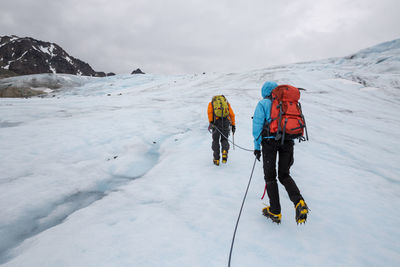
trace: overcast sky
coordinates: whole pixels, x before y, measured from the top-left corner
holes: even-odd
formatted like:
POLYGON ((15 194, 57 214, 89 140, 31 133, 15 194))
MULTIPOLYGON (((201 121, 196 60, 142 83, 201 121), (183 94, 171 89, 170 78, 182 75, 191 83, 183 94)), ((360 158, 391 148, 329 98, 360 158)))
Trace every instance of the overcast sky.
POLYGON ((21 37, 29 36, 40 40, 57 43, 71 55, 88 63, 97 71, 114 72, 119 74, 128 73, 137 68, 149 73, 177 74, 207 72, 232 72, 256 69, 281 64, 348 55, 361 49, 383 42, 400 38, 400 1, 396 0, 61 0, 1 0, 0 5, 0 35, 17 35, 21 37))

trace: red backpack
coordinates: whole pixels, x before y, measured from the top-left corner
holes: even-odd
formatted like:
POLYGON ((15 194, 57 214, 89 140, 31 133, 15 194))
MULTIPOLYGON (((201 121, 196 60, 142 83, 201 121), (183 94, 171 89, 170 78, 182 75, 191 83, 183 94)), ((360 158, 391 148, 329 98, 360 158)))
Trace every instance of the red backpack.
POLYGON ((290 85, 278 85, 271 93, 271 98, 272 102, 270 116, 271 114, 271 121, 264 126, 265 133, 266 131, 266 136, 275 136, 275 140, 281 140, 282 145, 285 139, 295 139, 297 138, 302 141, 308 140, 308 135, 304 115, 303 117, 301 106, 299 102, 300 96, 300 92, 298 88, 290 85), (306 134, 306 138, 304 138, 304 130, 306 134))

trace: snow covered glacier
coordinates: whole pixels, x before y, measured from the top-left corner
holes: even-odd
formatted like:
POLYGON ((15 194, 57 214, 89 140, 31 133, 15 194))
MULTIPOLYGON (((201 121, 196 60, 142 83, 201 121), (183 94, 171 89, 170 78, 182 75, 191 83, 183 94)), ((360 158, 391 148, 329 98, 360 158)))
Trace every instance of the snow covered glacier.
MULTIPOLYGON (((237 116, 236 144, 252 150, 251 119, 264 81, 271 80, 308 89, 301 96, 302 107, 308 123, 310 141, 295 145, 295 162, 292 174, 311 210, 307 225, 297 226, 294 219, 294 209, 285 191, 281 190, 282 224, 277 227, 260 214, 264 203, 260 199, 264 186, 262 165, 258 162, 238 229, 232 257, 232 266, 398 266, 400 262, 400 211, 399 143, 400 135, 400 40, 395 40, 346 57, 274 67, 240 73, 168 76, 156 75, 120 75, 103 78, 56 76, 63 86, 52 93, 55 97, 20 99, 0 99, 0 264, 7 266, 226 266, 234 227, 254 159, 253 153, 231 148, 228 164, 217 167, 212 164, 211 138, 207 130, 206 106, 214 94, 225 94, 237 116)), ((22 76, 12 82, 24 83, 30 76, 22 76)))

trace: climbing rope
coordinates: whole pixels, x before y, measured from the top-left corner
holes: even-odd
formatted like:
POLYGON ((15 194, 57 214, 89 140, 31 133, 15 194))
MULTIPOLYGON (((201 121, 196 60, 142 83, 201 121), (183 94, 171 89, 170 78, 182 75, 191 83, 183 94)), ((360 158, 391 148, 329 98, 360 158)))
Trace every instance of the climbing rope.
POLYGON ((233 142, 226 136, 221 132, 217 126, 213 125, 212 127, 218 131, 222 136, 228 140, 228 142, 232 143, 234 147, 235 146, 236 146, 241 149, 245 151, 253 152, 253 150, 251 149, 244 148, 236 144, 233 143, 235 142, 233 142))
MULTIPOLYGON (((251 181, 253 174, 257 158, 255 157, 251 173, 248 184, 246 190, 241 206, 240 210, 235 227, 234 231, 231 245, 230 250, 229 256, 228 267, 230 267, 232 254, 233 248, 234 243, 238 226, 243 208, 248 192, 251 181)), ((253 152, 253 150, 252 149, 248 149, 235 144, 229 138, 223 134, 217 126, 213 125, 212 124, 212 128, 215 129, 225 138, 231 143, 239 148, 245 151, 253 152)))
POLYGON ((235 228, 231 245, 230 252, 229 256, 228 267, 230 267, 232 252, 235 239, 237 229, 238 225, 241 215, 244 204, 247 196, 248 190, 250 185, 254 170, 256 162, 256 158, 255 157, 251 173, 247 187, 242 203, 239 214, 237 220, 235 228))

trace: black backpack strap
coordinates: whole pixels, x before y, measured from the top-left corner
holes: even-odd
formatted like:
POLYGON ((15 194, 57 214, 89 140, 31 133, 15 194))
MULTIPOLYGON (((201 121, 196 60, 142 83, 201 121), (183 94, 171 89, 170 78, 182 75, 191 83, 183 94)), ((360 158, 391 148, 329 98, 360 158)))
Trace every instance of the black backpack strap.
POLYGON ((284 124, 282 137, 281 142, 282 146, 284 143, 285 136, 286 130, 286 125, 288 120, 286 117, 285 120, 284 124))
POLYGON ((279 110, 278 126, 277 134, 276 135, 275 140, 277 140, 281 139, 282 135, 282 127, 281 127, 283 111, 282 106, 282 101, 281 101, 278 106, 280 111, 279 110))
MULTIPOLYGON (((301 105, 299 101, 298 103, 300 109, 301 115, 301 116, 304 122, 304 127, 306 135, 306 139, 307 141, 309 140, 307 128, 306 121, 304 115, 303 116, 301 105)), ((305 141, 304 139, 303 141, 305 141)))

